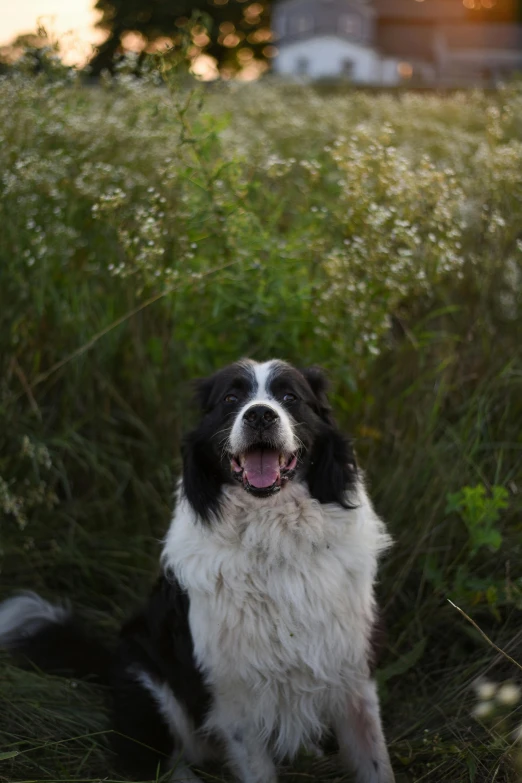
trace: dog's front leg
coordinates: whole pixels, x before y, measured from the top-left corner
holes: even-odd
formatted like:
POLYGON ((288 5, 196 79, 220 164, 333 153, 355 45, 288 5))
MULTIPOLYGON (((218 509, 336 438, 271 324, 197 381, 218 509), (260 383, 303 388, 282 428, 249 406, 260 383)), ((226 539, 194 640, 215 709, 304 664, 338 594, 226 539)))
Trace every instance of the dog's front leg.
POLYGON ((229 762, 232 769, 241 783, 277 783, 276 769, 269 751, 265 744, 259 736, 259 730, 247 719, 233 721, 221 726, 221 733, 224 738, 229 762))
POLYGON ((394 783, 395 779, 388 752, 381 724, 379 705, 375 682, 368 679, 356 697, 347 699, 345 706, 337 715, 335 721, 335 730, 343 763, 355 773, 357 783, 394 783))

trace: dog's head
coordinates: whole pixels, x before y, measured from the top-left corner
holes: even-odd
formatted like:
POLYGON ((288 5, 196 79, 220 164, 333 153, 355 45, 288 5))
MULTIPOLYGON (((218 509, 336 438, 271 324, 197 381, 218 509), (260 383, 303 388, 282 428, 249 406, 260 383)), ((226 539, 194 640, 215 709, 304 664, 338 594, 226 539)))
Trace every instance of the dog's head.
POLYGON ((322 503, 335 503, 349 507, 349 494, 356 481, 356 467, 351 443, 344 438, 336 427, 327 397, 327 383, 323 372, 316 368, 299 370, 284 362, 276 360, 262 363, 245 360, 236 363, 197 383, 197 396, 202 412, 200 424, 185 440, 183 482, 185 495, 199 516, 207 522, 218 510, 223 485, 236 483, 260 502, 280 492, 284 497, 285 487, 292 481, 306 482, 312 496, 322 503))

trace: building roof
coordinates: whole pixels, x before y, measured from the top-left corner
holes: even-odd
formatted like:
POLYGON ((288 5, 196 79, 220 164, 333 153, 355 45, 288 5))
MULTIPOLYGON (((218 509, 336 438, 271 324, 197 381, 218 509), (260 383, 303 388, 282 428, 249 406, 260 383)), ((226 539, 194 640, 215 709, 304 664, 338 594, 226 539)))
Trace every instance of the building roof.
POLYGON ((440 30, 443 36, 447 48, 451 50, 474 49, 505 50, 518 50, 522 58, 522 25, 499 23, 491 24, 465 24, 453 26, 443 26, 440 30))
POLYGON ((465 19, 467 12, 461 0, 416 0, 374 0, 373 4, 380 22, 393 21, 402 21, 421 22, 465 19))
POLYGON ((285 0, 274 5, 272 15, 272 21, 279 45, 293 41, 330 35, 365 45, 373 45, 375 38, 374 9, 371 3, 362 3, 358 0, 285 0))
POLYGON ((522 61, 522 25, 497 23, 459 23, 451 25, 416 25, 400 23, 379 25, 377 36, 377 48, 386 56, 408 59, 434 61, 436 57, 436 46, 438 41, 449 53, 467 50, 481 51, 490 50, 519 53, 522 61))

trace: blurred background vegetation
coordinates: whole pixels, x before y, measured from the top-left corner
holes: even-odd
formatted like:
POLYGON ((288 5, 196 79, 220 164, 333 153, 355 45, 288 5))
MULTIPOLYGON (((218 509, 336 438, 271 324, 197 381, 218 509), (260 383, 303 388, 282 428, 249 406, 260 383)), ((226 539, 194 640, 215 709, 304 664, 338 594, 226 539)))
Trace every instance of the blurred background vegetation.
MULTIPOLYGON (((210 77, 232 78, 241 72, 243 78, 250 80, 267 72, 278 53, 276 32, 273 28, 273 12, 279 0, 140 0, 93 0, 94 10, 100 14, 95 26, 104 36, 83 63, 91 80, 98 80, 104 71, 114 73, 123 56, 130 51, 138 53, 134 66, 134 73, 140 73, 148 55, 172 46, 183 52, 186 63, 195 65, 202 54, 200 69, 210 77)), ((430 6, 424 19, 418 16, 418 0, 373 0, 376 17, 385 23, 392 21, 406 24, 406 36, 424 36, 425 31, 437 20, 441 23, 454 18, 450 15, 447 20, 448 0, 427 0, 430 6), (420 19, 420 25, 408 27, 409 23, 420 19)), ((455 0, 456 4, 464 3, 463 16, 458 18, 465 26, 500 25, 522 22, 522 0, 455 0)), ((39 61, 38 52, 50 43, 43 29, 40 35, 29 33, 17 35, 13 41, 0 46, 0 73, 9 69, 27 47, 33 47, 33 56, 39 61)), ((405 47, 402 57, 419 59, 414 47, 405 47)), ((75 45, 65 34, 60 37, 67 48, 75 45)), ((431 44, 426 43, 426 50, 421 58, 429 60, 431 44)), ((50 23, 52 32, 53 16, 41 17, 50 23)), ((509 46, 504 39, 499 48, 509 46)), ((479 47, 487 45, 479 39, 479 47)))
MULTIPOLYGON (((323 365, 331 375, 333 404, 343 429, 352 434, 378 510, 387 519, 396 543, 381 569, 379 595, 389 633, 378 674, 391 752, 399 781, 520 781, 519 746, 512 733, 522 721, 520 702, 503 702, 477 721, 473 683, 482 676, 516 680, 518 674, 446 600, 452 599, 503 649, 520 661, 522 593, 521 455, 522 451, 522 90, 515 85, 494 93, 368 95, 350 90, 328 96, 311 88, 221 83, 210 88, 179 86, 176 61, 147 59, 137 81, 134 58, 127 58, 96 88, 81 87, 76 73, 63 67, 50 47, 42 54, 36 78, 30 51, 0 85, 0 597, 18 588, 36 589, 48 597, 66 596, 109 635, 143 599, 157 572, 160 541, 169 523, 182 434, 191 423, 189 381, 242 356, 323 365)), ((113 780, 103 745, 106 722, 102 692, 90 686, 20 671, 0 658, 0 781, 113 780)), ((304 760, 282 780, 342 780, 332 762, 304 760)))

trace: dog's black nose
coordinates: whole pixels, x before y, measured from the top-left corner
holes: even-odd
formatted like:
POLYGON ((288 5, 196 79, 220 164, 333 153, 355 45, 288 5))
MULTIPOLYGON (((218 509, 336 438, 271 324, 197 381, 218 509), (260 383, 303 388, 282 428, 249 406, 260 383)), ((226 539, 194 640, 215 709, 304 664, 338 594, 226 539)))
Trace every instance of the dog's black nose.
POLYGON ((265 429, 273 425, 279 417, 276 411, 270 407, 265 405, 254 405, 245 412, 244 419, 249 426, 259 430, 265 429))

